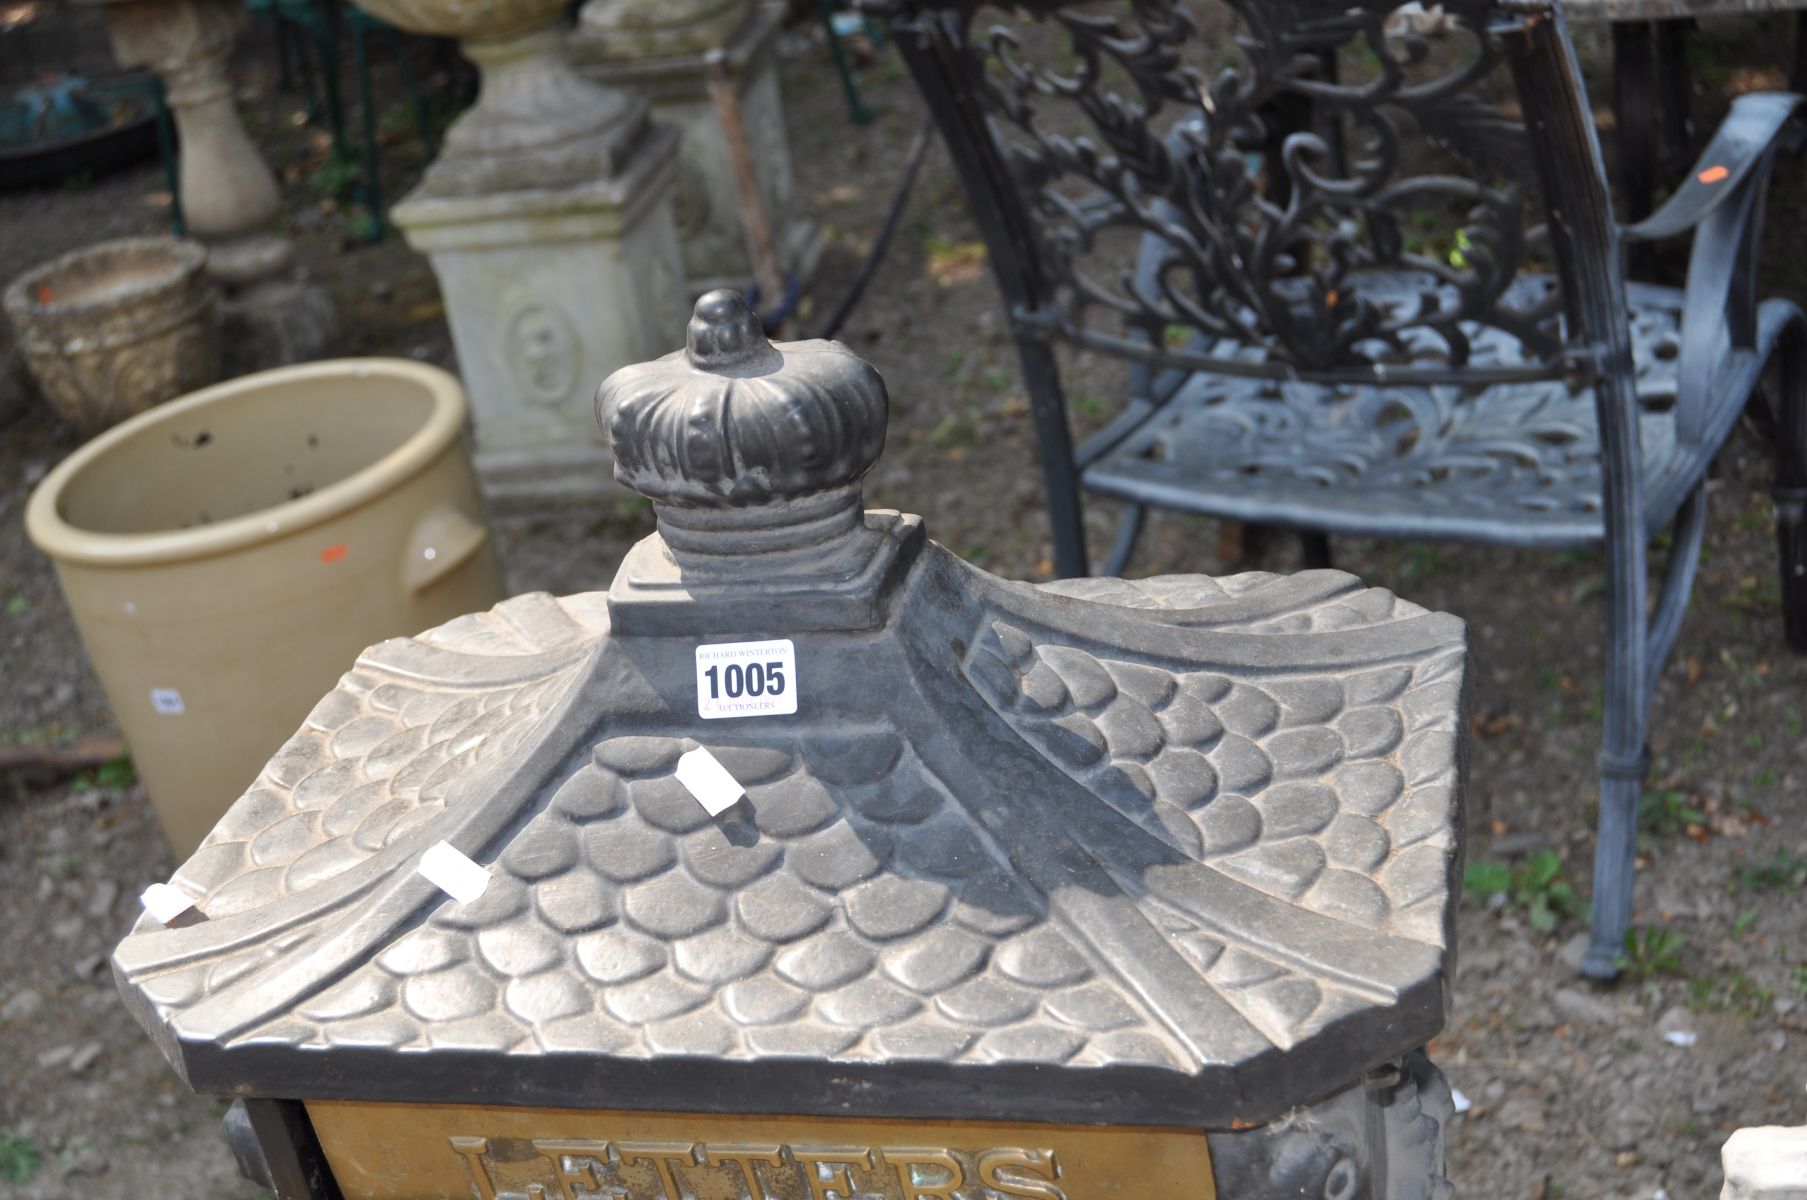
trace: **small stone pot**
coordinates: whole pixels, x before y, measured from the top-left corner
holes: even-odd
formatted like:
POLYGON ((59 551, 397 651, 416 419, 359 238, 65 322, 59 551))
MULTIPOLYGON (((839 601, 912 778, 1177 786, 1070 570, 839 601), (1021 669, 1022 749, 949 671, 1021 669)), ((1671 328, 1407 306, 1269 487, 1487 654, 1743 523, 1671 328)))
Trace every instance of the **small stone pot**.
POLYGON ((198 243, 166 236, 113 240, 78 250, 24 272, 7 287, 3 302, 25 360, 40 390, 59 417, 81 433, 92 435, 152 406, 219 381, 221 370, 218 292, 205 273, 207 253, 198 243))

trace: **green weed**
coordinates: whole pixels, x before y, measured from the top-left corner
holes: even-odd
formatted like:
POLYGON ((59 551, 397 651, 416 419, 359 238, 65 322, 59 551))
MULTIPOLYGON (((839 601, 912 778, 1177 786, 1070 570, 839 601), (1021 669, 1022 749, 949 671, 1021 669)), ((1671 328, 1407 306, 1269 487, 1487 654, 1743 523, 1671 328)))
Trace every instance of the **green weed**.
POLYGON ((1448 556, 1436 547, 1423 545, 1411 545, 1406 548, 1406 560, 1401 571, 1402 578, 1408 585, 1421 579, 1446 572, 1449 568, 1448 556))
POLYGON ((77 778, 72 786, 74 791, 83 792, 99 789, 110 790, 123 790, 131 787, 137 779, 133 762, 129 755, 122 756, 103 764, 92 773, 84 773, 77 778))
POLYGON ((358 185, 360 178, 360 171, 356 162, 349 158, 333 153, 309 176, 308 185, 318 196, 340 200, 348 198, 358 185))
POLYGON ((1736 883, 1738 888, 1756 892, 1786 890, 1800 890, 1807 885, 1807 861, 1795 856, 1786 849, 1778 848, 1769 860, 1750 865, 1742 865, 1737 868, 1736 883))
POLYGON ((969 421, 951 414, 943 418, 928 434, 929 442, 942 449, 951 449, 971 446, 978 441, 978 429, 969 421))
POLYGON ((1579 907, 1572 885, 1563 877, 1561 860, 1554 851, 1541 850, 1516 866, 1484 861, 1469 863, 1465 870, 1463 885, 1468 895, 1484 902, 1496 895, 1506 895, 1508 906, 1523 910, 1531 927, 1542 933, 1553 933, 1563 918, 1579 915, 1579 907))
POLYGON ((1641 832, 1660 837, 1671 837, 1681 833, 1689 826, 1704 823, 1704 815, 1689 805, 1686 794, 1672 789, 1645 791, 1639 803, 1638 827, 1641 832))
POLYGON ((1660 974, 1679 974, 1679 954, 1684 944, 1683 938, 1665 927, 1635 927, 1627 931, 1623 950, 1616 960, 1616 966, 1644 981, 1660 974))
POLYGON ((16 1185, 22 1185, 28 1182, 35 1176, 43 1161, 43 1152, 33 1141, 18 1135, 9 1128, 0 1127, 0 1178, 16 1185))
POLYGON ((1774 999, 1773 990, 1760 985, 1737 969, 1723 976, 1710 976, 1695 978, 1689 982, 1689 1007, 1698 1012, 1728 1013, 1748 1018, 1756 1018, 1769 1010, 1774 999))

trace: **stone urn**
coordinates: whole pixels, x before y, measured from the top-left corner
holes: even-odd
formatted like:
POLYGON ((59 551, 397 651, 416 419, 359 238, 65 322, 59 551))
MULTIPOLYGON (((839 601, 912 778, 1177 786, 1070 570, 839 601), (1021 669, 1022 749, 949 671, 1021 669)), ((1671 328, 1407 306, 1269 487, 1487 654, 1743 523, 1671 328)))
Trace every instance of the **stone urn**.
POLYGON ((176 129, 182 206, 189 233, 207 247, 207 270, 223 290, 220 306, 226 369, 232 374, 316 359, 337 337, 337 319, 329 296, 297 270, 294 245, 280 229, 281 203, 277 181, 245 131, 235 108, 229 65, 237 35, 246 18, 245 5, 234 0, 78 0, 101 8, 116 59, 124 66, 149 68, 161 80, 176 129))
POLYGON ((430 195, 455 195, 576 184, 616 174, 646 123, 646 104, 627 92, 598 86, 580 77, 564 60, 566 0, 500 0, 476 5, 460 0, 374 0, 361 6, 399 27, 421 34, 454 37, 482 75, 478 101, 448 128, 441 155, 427 171, 421 190, 430 195))
POLYGON ((208 252, 195 242, 165 236, 114 240, 78 250, 36 267, 17 277, 5 291, 4 306, 26 363, 43 395, 61 419, 85 435, 92 435, 157 404, 216 382, 222 372, 218 290, 206 273, 208 252))
POLYGON ((368 10, 412 32, 457 37, 483 77, 478 101, 447 132, 440 155, 390 216, 414 249, 429 256, 440 285, 457 356, 472 403, 476 466, 490 504, 507 510, 599 502, 598 482, 611 476, 607 447, 591 419, 589 404, 596 384, 615 369, 660 354, 669 329, 682 323, 685 301, 683 270, 672 201, 680 131, 649 119, 645 99, 581 78, 564 58, 565 0, 370 0, 368 10))

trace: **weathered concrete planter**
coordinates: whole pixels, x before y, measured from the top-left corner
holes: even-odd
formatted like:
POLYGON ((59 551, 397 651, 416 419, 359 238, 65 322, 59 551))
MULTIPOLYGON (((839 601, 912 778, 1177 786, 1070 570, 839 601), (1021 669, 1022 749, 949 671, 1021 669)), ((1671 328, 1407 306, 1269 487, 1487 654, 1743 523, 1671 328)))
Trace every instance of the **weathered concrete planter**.
POLYGON ((467 408, 456 379, 435 368, 407 361, 375 359, 326 362, 280 369, 221 384, 140 415, 84 446, 47 475, 30 499, 26 520, 31 539, 55 560, 60 583, 171 844, 183 856, 193 849, 359 649, 382 638, 412 633, 502 596, 502 580, 461 436, 467 408))
POLYGON ((369 649, 170 882, 177 895, 122 943, 113 961, 127 1004, 191 1085, 247 1100, 227 1122, 243 1163, 287 1200, 612 1197, 622 1200, 1280 1200, 1444 1200, 1441 1130, 1450 1094, 1421 1048, 1445 1025, 1463 781, 1464 628, 1339 572, 1017 584, 986 575, 927 539, 920 517, 862 508, 859 482, 883 448, 887 394, 877 372, 835 342, 767 343, 740 297, 716 292, 699 301, 686 350, 614 374, 597 397, 622 481, 652 500, 660 530, 630 551, 607 594, 520 597, 427 634, 369 649))
POLYGON ((171 238, 131 238, 89 246, 40 265, 16 278, 5 291, 4 306, 24 357, 45 398, 63 420, 83 433, 95 433, 150 407, 217 381, 222 370, 217 290, 206 274, 207 252, 197 243, 171 238))

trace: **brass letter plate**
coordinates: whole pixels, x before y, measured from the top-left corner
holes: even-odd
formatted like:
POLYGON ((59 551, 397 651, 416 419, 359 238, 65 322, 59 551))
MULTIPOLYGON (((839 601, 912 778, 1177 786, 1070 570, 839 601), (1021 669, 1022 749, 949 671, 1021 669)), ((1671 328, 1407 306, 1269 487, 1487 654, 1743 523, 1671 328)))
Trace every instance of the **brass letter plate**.
POLYGON ((311 1102, 307 1108, 345 1200, 796 1200, 1215 1200, 1206 1136, 1198 1131, 1157 1128, 914 1121, 311 1102))

